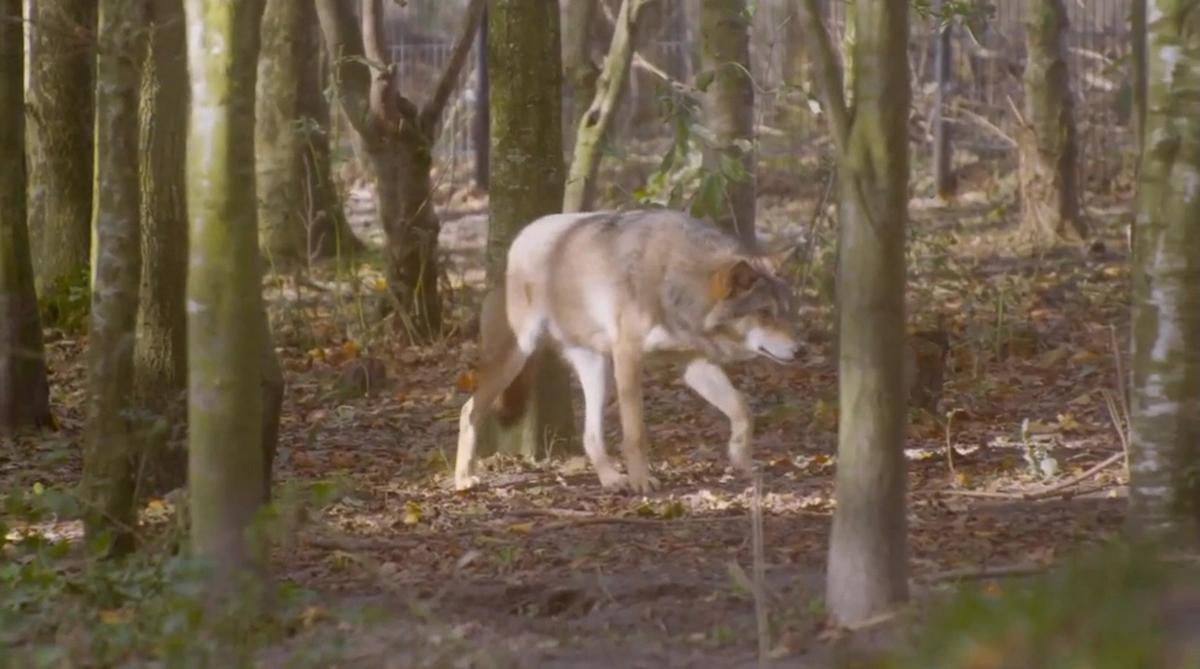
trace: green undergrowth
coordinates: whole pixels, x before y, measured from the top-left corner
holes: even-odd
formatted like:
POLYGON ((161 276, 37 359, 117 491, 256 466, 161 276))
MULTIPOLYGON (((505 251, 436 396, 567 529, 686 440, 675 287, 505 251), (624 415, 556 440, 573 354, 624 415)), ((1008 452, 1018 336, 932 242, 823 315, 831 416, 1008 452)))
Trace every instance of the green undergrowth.
MULTIPOLYGON (((182 523, 173 518, 162 519, 145 533, 138 551, 128 557, 104 560, 91 558, 104 552, 104 545, 87 545, 68 530, 81 505, 72 492, 37 487, 0 496, 0 669, 51 667, 250 667, 259 651, 296 639, 303 640, 315 624, 331 624, 335 630, 349 630, 366 621, 355 618, 372 612, 348 613, 334 620, 315 593, 287 583, 272 583, 246 576, 217 589, 203 564, 187 556, 182 523)), ((324 635, 320 644, 289 643, 287 666, 328 666, 343 653, 337 640, 345 634, 324 635)), ((299 497, 328 497, 331 485, 318 484, 301 491, 283 491, 280 502, 268 508, 263 520, 275 538, 299 497)), ((170 502, 152 501, 150 514, 171 515, 170 502)))
POLYGON ((1151 549, 1114 545, 1091 555, 1073 560, 1062 567, 1024 581, 987 582, 962 587, 934 607, 919 629, 909 650, 894 654, 877 665, 889 669, 1189 669, 1200 667, 1200 646, 1195 643, 1199 620, 1178 621, 1179 614, 1200 605, 1200 588, 1180 589, 1180 584, 1196 583, 1197 570, 1157 559, 1151 549), (1171 606, 1172 597, 1190 592, 1191 606, 1171 606), (1185 622, 1191 633, 1168 634, 1175 622, 1185 622))

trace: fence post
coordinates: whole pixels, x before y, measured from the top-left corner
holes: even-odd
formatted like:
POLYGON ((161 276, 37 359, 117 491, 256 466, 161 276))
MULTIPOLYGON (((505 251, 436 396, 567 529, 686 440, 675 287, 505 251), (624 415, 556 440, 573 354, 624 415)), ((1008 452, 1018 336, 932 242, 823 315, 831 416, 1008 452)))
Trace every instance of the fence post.
POLYGON ((487 53, 488 47, 488 16, 485 8, 479 27, 475 46, 476 68, 476 76, 475 107, 472 128, 475 160, 474 169, 474 177, 477 187, 485 191, 489 188, 490 132, 489 82, 487 53))
POLYGON ((936 82, 933 121, 933 154, 934 182, 937 195, 943 198, 952 197, 955 187, 951 162, 952 148, 950 138, 950 130, 945 118, 945 102, 948 94, 952 76, 951 65, 951 41, 953 22, 951 17, 943 16, 943 0, 934 0, 932 6, 935 23, 935 57, 934 62, 936 82))

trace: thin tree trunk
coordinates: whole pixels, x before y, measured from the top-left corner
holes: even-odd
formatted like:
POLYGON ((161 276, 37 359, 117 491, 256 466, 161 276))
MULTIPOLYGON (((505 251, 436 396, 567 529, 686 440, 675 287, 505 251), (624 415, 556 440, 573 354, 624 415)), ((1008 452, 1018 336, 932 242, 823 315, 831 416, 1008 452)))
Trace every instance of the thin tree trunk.
POLYGON ((34 5, 33 26, 33 48, 39 56, 31 63, 30 112, 34 139, 34 159, 30 161, 31 200, 34 204, 30 226, 35 252, 34 263, 39 289, 43 292, 64 290, 85 285, 91 240, 93 126, 97 0, 37 0, 34 5))
POLYGON ((21 17, 21 0, 4 0, 0 5, 0 437, 25 429, 49 426, 51 421, 48 400, 48 387, 27 230, 23 65, 24 45, 21 17))
POLYGON ((150 413, 154 422, 144 430, 143 453, 138 469, 138 493, 157 494, 181 486, 185 481, 186 452, 180 439, 172 439, 172 431, 184 421, 187 367, 185 296, 187 257, 187 218, 184 177, 189 96, 185 28, 182 0, 153 0, 148 3, 147 48, 141 74, 139 161, 141 185, 141 275, 134 355, 134 391, 140 405, 150 413))
POLYGON ((384 45, 381 0, 363 0, 360 8, 361 30, 348 7, 339 0, 315 0, 327 52, 336 64, 339 100, 347 118, 364 147, 375 182, 379 222, 386 235, 385 263, 390 289, 397 305, 396 324, 412 341, 424 341, 437 336, 441 330, 441 304, 436 281, 440 275, 436 245, 440 228, 432 199, 432 153, 444 112, 468 57, 485 5, 484 0, 471 0, 450 57, 430 98, 421 107, 399 91, 391 67, 377 71, 367 63, 389 63, 384 45))
POLYGON ((1146 51, 1147 29, 1146 0, 1132 0, 1130 12, 1131 51, 1129 80, 1132 86, 1132 101, 1135 137, 1139 154, 1144 142, 1144 133, 1147 110, 1146 106, 1147 86, 1147 55, 1146 51))
POLYGON ((708 157, 711 168, 729 172, 722 214, 715 217, 717 223, 752 247, 756 244, 755 228, 756 192, 754 139, 754 95, 749 48, 750 22, 745 0, 701 0, 700 11, 702 53, 705 68, 715 76, 704 97, 707 124, 716 136, 716 155, 708 157), (740 174, 720 167, 726 159, 740 164, 740 174))
POLYGON ((943 5, 942 0, 936 0, 934 7, 934 65, 937 89, 935 94, 933 118, 933 141, 932 146, 935 193, 942 198, 949 198, 953 196, 956 186, 952 166, 951 128, 946 121, 946 101, 952 81, 952 37, 953 23, 951 19, 942 20, 941 16, 943 5))
POLYGON ((476 70, 475 111, 472 121, 472 129, 474 146, 475 172, 474 176, 477 187, 485 191, 489 189, 490 139, 490 113, 489 109, 490 85, 487 60, 488 42, 488 21, 485 9, 475 47, 476 57, 476 70))
POLYGON ((843 83, 827 33, 820 24, 816 0, 804 0, 803 9, 820 91, 838 151, 840 221, 837 280, 839 355, 839 437, 835 511, 831 535, 827 574, 827 603, 831 617, 843 624, 856 624, 888 610, 907 598, 908 557, 903 443, 907 405, 903 380, 905 260, 904 256, 909 162, 907 124, 910 95, 907 53, 907 0, 871 0, 855 7, 853 108, 843 103, 843 83))
POLYGON ((1146 538, 1194 546, 1200 536, 1200 357, 1200 120, 1194 112, 1195 93, 1200 84, 1200 33, 1195 0, 1158 0, 1148 20, 1148 92, 1145 122, 1145 144, 1139 176, 1133 284, 1130 521, 1134 533, 1146 538))
MULTIPOLYGON (((522 227, 540 216, 560 211, 563 201, 564 167, 562 158, 561 59, 558 10, 553 4, 520 0, 494 0, 489 7, 489 56, 491 128, 491 181, 486 262, 489 285, 496 289, 504 277, 508 247, 522 227)), ((569 378, 564 365, 548 351, 536 353, 528 369, 536 371, 530 405, 516 424, 503 429, 494 424, 480 435, 481 450, 545 457, 552 449, 560 454, 564 443, 576 444, 569 378)))
POLYGON ((1022 198, 1022 226, 1030 239, 1038 246, 1051 245, 1072 235, 1083 239, 1088 233, 1081 207, 1078 180, 1078 153, 1073 101, 1066 58, 1067 13, 1063 0, 1030 0, 1026 9, 1027 56, 1025 73, 1026 119, 1018 137, 1020 183, 1022 198))
POLYGON ((104 540, 111 555, 132 550, 136 520, 134 511, 133 396, 133 363, 140 269, 140 216, 138 160, 138 64, 144 21, 137 0, 101 0, 99 7, 99 48, 97 56, 96 135, 94 205, 95 254, 88 353, 88 383, 87 424, 83 487, 86 502, 85 531, 90 543, 104 540))
POLYGON ((262 22, 261 49, 258 64, 256 100, 255 146, 258 201, 259 243, 268 266, 285 273, 307 266, 307 234, 302 205, 302 163, 299 159, 301 147, 298 119, 298 96, 300 89, 300 43, 303 30, 303 0, 266 0, 262 22))
POLYGON ((571 162, 566 183, 562 210, 566 212, 588 211, 594 207, 596 181, 601 155, 602 144, 607 139, 608 131, 618 107, 625 87, 636 44, 639 15, 646 0, 623 0, 616 21, 609 51, 602 71, 595 85, 595 96, 579 120, 571 162))
POLYGON ((303 0, 300 34, 297 46, 300 52, 300 74, 297 110, 299 117, 299 131, 302 187, 309 258, 317 259, 351 256, 364 250, 363 244, 352 232, 346 218, 341 196, 333 175, 330 137, 333 129, 329 105, 324 92, 327 70, 315 6, 313 0, 303 0))
POLYGON ((189 69, 191 73, 193 114, 188 138, 187 203, 190 216, 188 302, 189 412, 189 486, 192 549, 215 567, 216 584, 226 583, 229 572, 263 567, 262 547, 250 541, 246 534, 262 502, 265 471, 263 452, 263 330, 253 325, 263 318, 256 225, 254 138, 255 85, 262 3, 254 2, 225 3, 219 0, 187 0, 189 69))

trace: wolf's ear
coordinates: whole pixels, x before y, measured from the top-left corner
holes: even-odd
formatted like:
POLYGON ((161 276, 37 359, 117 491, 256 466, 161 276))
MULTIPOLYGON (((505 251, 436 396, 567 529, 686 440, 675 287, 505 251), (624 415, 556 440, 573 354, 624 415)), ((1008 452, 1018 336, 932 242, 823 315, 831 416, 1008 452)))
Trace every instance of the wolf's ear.
POLYGON ((710 277, 709 289, 710 297, 715 301, 726 299, 740 294, 752 287, 759 277, 758 271, 746 259, 740 259, 715 271, 710 277))

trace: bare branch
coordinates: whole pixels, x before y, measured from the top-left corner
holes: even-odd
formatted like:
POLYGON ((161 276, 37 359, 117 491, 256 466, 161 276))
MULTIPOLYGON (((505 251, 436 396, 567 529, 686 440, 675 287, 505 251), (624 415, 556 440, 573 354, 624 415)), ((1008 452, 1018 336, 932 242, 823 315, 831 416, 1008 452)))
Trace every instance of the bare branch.
POLYGON ((384 65, 390 64, 391 60, 384 52, 383 45, 385 41, 383 37, 382 0, 362 0, 360 5, 361 31, 365 56, 372 62, 384 65))
POLYGON ((422 109, 421 114, 422 125, 430 130, 431 134, 436 135, 436 128, 444 112, 445 108, 459 81, 461 73, 467 61, 475 35, 479 29, 486 5, 486 0, 472 0, 468 6, 459 35, 455 43, 450 57, 442 72, 434 93, 422 109))
POLYGON ((847 144, 850 128, 851 111, 846 104, 843 91, 843 74, 830 41, 829 35, 821 21, 817 0, 799 0, 799 15, 803 26, 808 35, 810 56, 814 62, 814 76, 819 97, 827 115, 839 154, 842 155, 847 144))
MULTIPOLYGON (((632 65, 655 78, 675 91, 688 96, 695 96, 698 92, 695 88, 673 77, 663 69, 643 56, 640 50, 635 44, 633 52, 632 65)), ((615 28, 617 19, 612 10, 606 3, 599 3, 606 21, 615 28)))
POLYGON ((316 0, 318 19, 329 60, 333 68, 333 77, 339 101, 348 120, 359 134, 365 136, 369 131, 371 73, 364 61, 363 47, 361 35, 355 24, 355 16, 345 0, 316 0))

